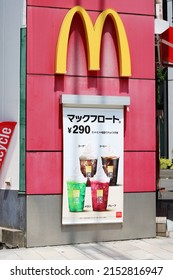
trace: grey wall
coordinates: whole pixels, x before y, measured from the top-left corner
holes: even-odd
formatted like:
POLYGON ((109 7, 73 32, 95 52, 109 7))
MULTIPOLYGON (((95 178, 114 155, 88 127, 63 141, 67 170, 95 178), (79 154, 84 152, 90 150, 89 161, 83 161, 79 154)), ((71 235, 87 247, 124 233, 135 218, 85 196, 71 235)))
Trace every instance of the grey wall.
POLYGON ((62 226, 61 222, 62 196, 60 195, 33 195, 27 197, 27 247, 37 246, 54 245, 77 243, 91 242, 115 240, 132 239, 138 238, 155 237, 156 233, 155 193, 125 193, 124 198, 124 220, 123 224, 81 225, 62 226))
POLYGON ((3 227, 13 228, 18 229, 25 230, 26 226, 25 227, 26 213, 26 198, 24 195, 18 194, 18 191, 12 190, 0 190, 0 226, 3 227))

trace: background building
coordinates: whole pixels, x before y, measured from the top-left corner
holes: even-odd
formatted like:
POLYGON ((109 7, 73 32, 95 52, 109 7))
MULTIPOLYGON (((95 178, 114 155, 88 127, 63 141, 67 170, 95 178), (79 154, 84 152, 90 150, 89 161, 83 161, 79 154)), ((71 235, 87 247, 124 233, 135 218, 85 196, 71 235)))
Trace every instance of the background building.
MULTIPOLYGON (((158 105, 157 103, 157 108, 159 113, 160 119, 160 157, 168 158, 172 160, 173 158, 173 134, 172 111, 172 79, 173 77, 172 62, 167 61, 167 62, 161 60, 160 62, 158 59, 156 54, 156 61, 159 61, 158 66, 163 69, 164 77, 164 81, 161 86, 160 95, 160 100, 158 105)), ((156 17, 161 20, 167 21, 170 27, 172 28, 172 22, 173 4, 172 0, 163 0, 159 1, 156 1, 156 17)), ((170 48, 164 49, 164 50, 167 54, 168 57, 172 51, 172 47, 168 47, 170 48)), ((171 43, 173 42, 172 39, 171 34, 170 37, 166 39, 171 43)), ((164 32, 167 34, 168 30, 164 32)), ((163 35, 166 36, 168 35, 163 35)))
POLYGON ((22 193, 20 190, 20 179, 19 181, 20 172, 23 172, 20 167, 20 134, 19 136, 20 128, 20 93, 21 85, 20 74, 22 70, 20 66, 21 46, 21 40, 20 33, 24 25, 25 27, 26 14, 25 9, 26 11, 25 1, 21 0, 17 1, 0 1, 0 26, 1 24, 0 33, 0 58, 1 62, 0 69, 0 122, 9 121, 13 121, 17 122, 13 135, 0 172, 0 225, 3 227, 19 229, 25 232, 26 227, 25 206, 26 197, 22 193))
MULTIPOLYGON (((156 93, 157 101, 156 105, 157 111, 157 119, 158 143, 158 164, 161 157, 160 164, 158 187, 157 215, 166 217, 168 225, 172 224, 173 216, 173 206, 172 187, 172 183, 173 175, 171 163, 173 158, 172 149, 173 142, 172 125, 173 127, 172 118, 172 84, 173 72, 172 68, 173 62, 172 56, 173 52, 173 32, 172 21, 173 1, 156 1, 156 6, 161 7, 160 10, 161 12, 156 13, 157 20, 159 19, 162 26, 165 30, 161 30, 160 35, 156 35, 157 46, 156 57, 156 65, 157 69, 156 74, 156 93), (165 165, 166 161, 169 166, 165 165)), ((156 11, 160 11, 157 8, 156 11)))

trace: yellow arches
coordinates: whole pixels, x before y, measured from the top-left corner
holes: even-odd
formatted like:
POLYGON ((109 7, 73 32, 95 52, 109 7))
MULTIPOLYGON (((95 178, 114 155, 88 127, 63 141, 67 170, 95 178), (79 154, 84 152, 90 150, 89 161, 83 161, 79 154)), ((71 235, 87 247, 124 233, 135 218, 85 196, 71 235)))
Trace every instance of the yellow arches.
POLYGON ((101 40, 103 28, 106 19, 109 14, 113 22, 116 32, 117 39, 118 43, 118 50, 120 70, 120 76, 124 76, 126 77, 131 76, 131 63, 129 47, 125 29, 122 21, 120 17, 117 12, 112 9, 107 9, 102 12, 98 17, 94 25, 93 24, 88 13, 85 9, 80 6, 75 6, 67 13, 62 23, 57 43, 56 52, 55 73, 60 74, 66 74, 66 65, 68 44, 70 29, 74 15, 77 13, 79 14, 82 20, 85 32, 86 40, 87 44, 88 62, 88 70, 100 70, 100 54, 101 40))

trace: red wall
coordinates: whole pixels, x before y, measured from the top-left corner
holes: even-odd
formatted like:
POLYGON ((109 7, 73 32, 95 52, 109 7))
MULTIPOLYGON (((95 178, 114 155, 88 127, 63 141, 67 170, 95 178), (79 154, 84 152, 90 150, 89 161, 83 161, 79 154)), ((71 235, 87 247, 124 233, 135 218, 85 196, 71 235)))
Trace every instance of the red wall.
POLYGON ((148 0, 143 5, 143 0, 134 0, 130 1, 108 0, 89 1, 83 0, 79 1, 41 0, 28 0, 27 15, 27 136, 27 158, 26 171, 27 179, 26 184, 27 194, 62 194, 62 154, 63 150, 62 141, 62 109, 60 103, 60 94, 69 94, 106 95, 130 96, 131 100, 130 107, 125 109, 125 182, 124 186, 125 192, 142 192, 155 190, 155 74, 154 69, 155 65, 154 50, 154 1, 148 0), (130 48, 132 67, 132 76, 128 78, 119 78, 119 69, 117 57, 117 43, 112 21, 108 18, 104 27, 101 51, 101 70, 95 73, 87 71, 87 54, 83 26, 77 14, 73 21, 69 41, 67 67, 67 75, 54 75, 55 55, 56 44, 60 27, 64 17, 70 8, 79 3, 85 8, 87 8, 93 23, 101 10, 110 7, 118 11, 125 27, 130 48))
POLYGON ((70 8, 76 5, 80 5, 86 9, 99 11, 108 8, 113 8, 118 12, 141 14, 154 15, 154 0, 120 0, 95 0, 91 2, 92 1, 82 0, 64 0, 66 1, 58 0, 27 0, 27 4, 32 6, 47 7, 66 8, 70 8))

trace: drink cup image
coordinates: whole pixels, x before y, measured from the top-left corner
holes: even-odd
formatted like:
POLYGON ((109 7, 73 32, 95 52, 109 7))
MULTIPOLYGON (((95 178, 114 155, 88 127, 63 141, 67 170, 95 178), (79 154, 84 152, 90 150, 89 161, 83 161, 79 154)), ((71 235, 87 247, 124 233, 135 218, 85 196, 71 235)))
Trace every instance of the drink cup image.
POLYGON ((91 185, 92 203, 93 211, 106 211, 107 207, 108 198, 109 188, 109 182, 95 181, 91 181, 91 185))
POLYGON ((67 187, 68 201, 69 211, 72 212, 82 212, 84 208, 85 196, 86 187, 86 183, 84 182, 80 183, 82 182, 71 181, 67 181, 67 187))
POLYGON ((117 183, 118 171, 119 161, 119 157, 114 156, 110 157, 112 156, 108 157, 101 157, 102 161, 102 166, 104 171, 107 176, 108 177, 110 178, 110 182, 109 185, 111 186, 115 186, 117 183))
POLYGON ((90 178, 94 177, 95 173, 96 175, 97 167, 97 159, 94 158, 94 159, 89 158, 82 156, 79 158, 80 164, 80 168, 81 172, 86 179, 87 177, 87 181, 86 185, 89 186, 90 186, 90 178))

